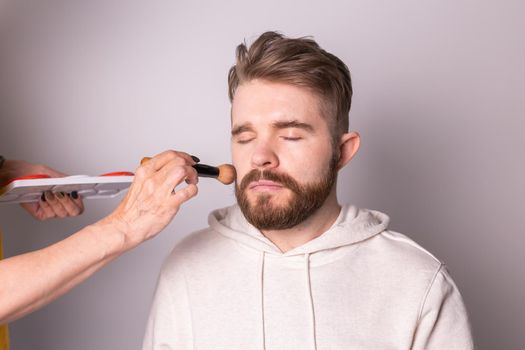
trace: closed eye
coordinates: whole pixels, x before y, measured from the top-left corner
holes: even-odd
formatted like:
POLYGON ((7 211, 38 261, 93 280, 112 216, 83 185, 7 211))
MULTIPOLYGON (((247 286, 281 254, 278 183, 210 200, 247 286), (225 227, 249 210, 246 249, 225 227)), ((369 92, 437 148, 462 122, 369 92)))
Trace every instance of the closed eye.
POLYGON ((284 136, 281 138, 287 141, 298 141, 302 139, 302 137, 294 137, 284 136))
POLYGON ((239 144, 246 144, 252 141, 255 138, 248 138, 246 139, 238 139, 235 141, 239 144))

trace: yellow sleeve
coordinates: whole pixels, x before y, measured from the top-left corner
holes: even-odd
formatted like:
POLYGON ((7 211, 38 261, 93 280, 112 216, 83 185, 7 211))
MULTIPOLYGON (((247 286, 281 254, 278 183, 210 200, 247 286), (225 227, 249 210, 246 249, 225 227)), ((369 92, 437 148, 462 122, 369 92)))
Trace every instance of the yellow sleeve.
MULTIPOLYGON (((7 324, 0 326, 0 350, 8 350, 9 348, 9 343, 8 328, 7 324)), ((2 235, 2 234, 1 230, 0 232, 0 259, 4 258, 3 257, 2 235)))

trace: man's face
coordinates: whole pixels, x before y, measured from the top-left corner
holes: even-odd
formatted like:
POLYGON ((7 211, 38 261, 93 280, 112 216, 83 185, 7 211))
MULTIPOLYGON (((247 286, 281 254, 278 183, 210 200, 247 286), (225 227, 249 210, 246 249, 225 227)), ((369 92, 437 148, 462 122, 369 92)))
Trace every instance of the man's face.
POLYGON ((258 228, 264 230, 275 230, 291 228, 303 221, 320 207, 333 190, 337 172, 330 131, 327 123, 320 113, 318 97, 306 89, 287 84, 253 80, 238 86, 232 105, 232 159, 237 172, 236 194, 239 205, 248 221, 258 228))

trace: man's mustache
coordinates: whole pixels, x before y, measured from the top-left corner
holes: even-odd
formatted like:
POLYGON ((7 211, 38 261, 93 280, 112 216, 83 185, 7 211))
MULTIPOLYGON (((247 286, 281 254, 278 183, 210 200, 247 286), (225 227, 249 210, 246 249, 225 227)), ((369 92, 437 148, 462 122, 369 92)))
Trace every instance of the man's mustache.
POLYGON ((245 175, 241 182, 240 187, 240 191, 244 192, 250 183, 261 180, 267 180, 272 181, 278 183, 296 193, 298 193, 301 191, 301 187, 298 182, 289 175, 284 173, 279 173, 269 170, 262 170, 252 169, 249 173, 245 175))

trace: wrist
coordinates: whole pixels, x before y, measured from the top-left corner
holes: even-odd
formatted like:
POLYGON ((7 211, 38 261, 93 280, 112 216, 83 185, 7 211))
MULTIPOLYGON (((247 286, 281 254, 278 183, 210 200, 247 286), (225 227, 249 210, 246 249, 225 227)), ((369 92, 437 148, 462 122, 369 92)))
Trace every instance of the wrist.
POLYGON ((118 256, 129 250, 124 229, 120 226, 118 222, 107 217, 87 227, 91 232, 103 246, 104 258, 113 258, 118 256))
POLYGON ((115 214, 111 214, 92 225, 94 227, 105 235, 110 239, 111 245, 111 249, 110 254, 121 254, 135 247, 138 244, 134 244, 130 238, 131 229, 127 223, 123 220, 115 216, 115 214))

